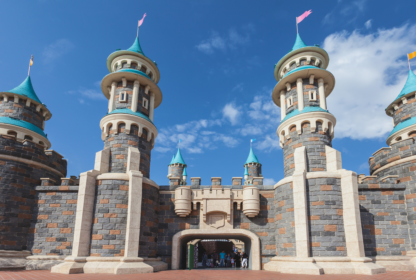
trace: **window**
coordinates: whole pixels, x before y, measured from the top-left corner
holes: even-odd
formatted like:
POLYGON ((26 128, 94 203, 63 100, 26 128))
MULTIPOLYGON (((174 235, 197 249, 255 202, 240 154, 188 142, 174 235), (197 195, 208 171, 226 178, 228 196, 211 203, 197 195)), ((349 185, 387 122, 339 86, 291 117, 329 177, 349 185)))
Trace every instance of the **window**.
POLYGON ((142 106, 143 108, 148 109, 148 104, 149 106, 148 102, 148 99, 147 99, 143 97, 142 106))
POLYGON ((290 96, 287 101, 288 107, 288 108, 292 106, 293 104, 293 98, 294 97, 290 96))
POLYGON ((316 90, 313 90, 309 91, 309 100, 312 101, 316 101, 317 97, 316 94, 316 90))
POLYGON ((34 139, 30 136, 28 135, 25 135, 24 138, 25 140, 29 140, 31 141, 34 139))
POLYGON ((127 93, 125 91, 121 91, 123 92, 120 92, 119 97, 119 102, 127 102, 127 93))

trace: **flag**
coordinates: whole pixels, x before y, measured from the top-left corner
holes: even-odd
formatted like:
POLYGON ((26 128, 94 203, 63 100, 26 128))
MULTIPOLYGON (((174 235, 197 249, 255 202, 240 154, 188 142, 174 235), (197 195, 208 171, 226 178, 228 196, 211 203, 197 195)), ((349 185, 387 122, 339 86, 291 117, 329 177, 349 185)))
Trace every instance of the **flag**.
POLYGON ((179 139, 179 143, 182 142, 182 139, 179 139))
POLYGON ((145 17, 146 17, 146 13, 145 13, 142 18, 143 19, 139 20, 138 25, 139 28, 141 26, 143 22, 145 17))
POLYGON ((410 60, 416 57, 416 51, 414 52, 413 52, 409 54, 408 55, 408 60, 410 60))
POLYGON ((251 139, 251 142, 253 142, 257 139, 251 139))
POLYGON ((34 65, 33 64, 33 56, 32 54, 30 61, 30 66, 34 65))
POLYGON ((299 23, 304 20, 307 16, 308 16, 313 12, 310 10, 305 12, 301 15, 302 16, 296 17, 297 21, 297 23, 299 23))

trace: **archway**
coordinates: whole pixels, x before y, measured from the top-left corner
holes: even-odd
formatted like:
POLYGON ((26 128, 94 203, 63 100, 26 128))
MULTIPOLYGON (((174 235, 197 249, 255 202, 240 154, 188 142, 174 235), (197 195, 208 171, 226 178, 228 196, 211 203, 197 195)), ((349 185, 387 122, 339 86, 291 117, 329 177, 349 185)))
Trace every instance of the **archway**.
POLYGON ((194 229, 190 229, 188 230, 184 230, 175 234, 172 241, 172 269, 181 269, 181 259, 185 255, 187 247, 187 243, 192 240, 199 239, 238 239, 242 241, 246 244, 246 252, 249 256, 249 265, 252 270, 261 270, 260 253, 260 240, 258 236, 252 232, 242 229, 194 229))

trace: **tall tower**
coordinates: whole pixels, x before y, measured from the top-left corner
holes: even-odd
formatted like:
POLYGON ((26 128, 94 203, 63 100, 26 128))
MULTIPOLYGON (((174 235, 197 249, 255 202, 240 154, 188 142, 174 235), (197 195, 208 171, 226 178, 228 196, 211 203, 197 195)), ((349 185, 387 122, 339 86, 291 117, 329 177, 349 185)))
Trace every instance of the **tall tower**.
POLYGON ((0 213, 1 218, 0 223, 0 250, 26 250, 29 230, 31 223, 33 208, 35 201, 35 186, 40 185, 42 178, 47 178, 59 184, 61 178, 66 176, 67 163, 61 155, 52 150, 47 150, 52 146, 44 132, 45 122, 50 119, 52 115, 49 109, 39 99, 33 88, 30 76, 28 76, 20 85, 9 91, 0 92, 0 213))
POLYGON ((157 131, 156 127, 153 123, 154 111, 162 102, 162 94, 157 84, 160 78, 160 74, 155 62, 149 59, 143 52, 139 42, 139 38, 137 36, 132 46, 126 50, 121 50, 111 53, 107 60, 107 67, 110 73, 103 78, 101 85, 102 90, 105 96, 109 99, 107 115, 102 118, 100 125, 105 148, 110 148, 111 152, 109 168, 109 172, 117 173, 126 172, 126 163, 128 147, 134 147, 139 149, 141 157, 140 170, 145 178, 150 176, 150 170, 151 152, 157 135, 157 131))
POLYGON ((272 97, 275 104, 281 108, 281 122, 278 128, 277 132, 284 155, 284 171, 285 177, 293 175, 294 169, 294 162, 293 151, 298 147, 306 146, 307 158, 307 172, 322 171, 326 171, 325 158, 325 146, 331 146, 331 142, 334 136, 334 128, 336 123, 336 119, 327 109, 326 99, 333 90, 335 83, 334 75, 326 70, 329 62, 329 57, 326 51, 321 48, 317 45, 313 46, 306 46, 298 34, 295 43, 291 51, 282 58, 276 65, 274 71, 275 78, 278 82, 273 90, 272 97))

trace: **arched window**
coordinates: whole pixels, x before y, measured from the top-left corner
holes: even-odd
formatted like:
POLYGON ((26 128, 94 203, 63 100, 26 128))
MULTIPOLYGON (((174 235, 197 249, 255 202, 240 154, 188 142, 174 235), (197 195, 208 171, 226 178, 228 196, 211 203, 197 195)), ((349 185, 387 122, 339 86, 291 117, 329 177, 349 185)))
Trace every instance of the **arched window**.
POLYGON ((8 131, 7 134, 8 135, 12 136, 17 137, 17 132, 13 131, 8 131))
POLYGON ((34 138, 28 135, 25 135, 24 138, 25 140, 29 140, 32 141, 33 139, 34 138))
POLYGON ((402 139, 402 137, 398 137, 394 140, 397 141, 403 140, 402 139))
POLYGON ((45 146, 45 144, 41 141, 39 141, 39 143, 40 145, 45 146))
POLYGON ((409 136, 410 137, 416 137, 416 131, 412 131, 408 134, 409 136))
POLYGON ((130 134, 135 135, 137 136, 139 131, 139 127, 137 125, 133 124, 132 126, 131 124, 130 134))
POLYGON ((131 68, 136 69, 138 68, 138 64, 134 62, 131 63, 131 68))
POLYGON ((118 125, 118 131, 117 129, 118 133, 123 133, 125 128, 125 123, 121 123, 119 124, 118 125))
POLYGON ((140 71, 144 73, 146 73, 147 69, 146 66, 142 65, 140 71))

